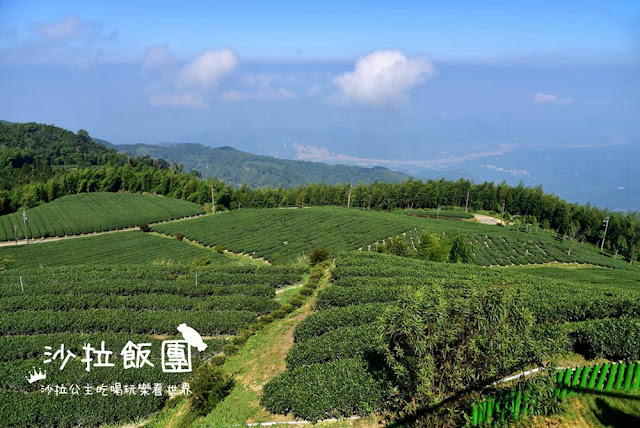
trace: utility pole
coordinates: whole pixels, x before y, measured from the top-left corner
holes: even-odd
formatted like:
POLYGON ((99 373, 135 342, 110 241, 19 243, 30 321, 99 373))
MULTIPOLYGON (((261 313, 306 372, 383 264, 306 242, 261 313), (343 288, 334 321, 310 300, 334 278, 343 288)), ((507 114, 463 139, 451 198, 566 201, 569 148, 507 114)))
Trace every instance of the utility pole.
POLYGON ((216 208, 215 199, 215 191, 213 186, 211 187, 212 201, 212 212, 215 213, 215 206, 216 208))
POLYGON ((25 230, 25 236, 27 243, 28 244, 29 244, 29 240, 27 227, 27 223, 28 219, 26 213, 26 211, 23 207, 23 218, 25 230))
POLYGON ((603 251, 603 248, 606 237, 607 232, 608 228, 609 220, 610 222, 610 217, 608 216, 604 219, 603 225, 605 225, 604 237, 603 237, 601 245, 601 251, 603 251))
POLYGON ((352 192, 353 185, 351 183, 349 190, 348 199, 348 203, 347 208, 350 208, 350 204, 352 192))
POLYGON ((465 208, 465 213, 467 212, 468 208, 468 204, 470 192, 470 189, 467 189, 466 199, 465 208))

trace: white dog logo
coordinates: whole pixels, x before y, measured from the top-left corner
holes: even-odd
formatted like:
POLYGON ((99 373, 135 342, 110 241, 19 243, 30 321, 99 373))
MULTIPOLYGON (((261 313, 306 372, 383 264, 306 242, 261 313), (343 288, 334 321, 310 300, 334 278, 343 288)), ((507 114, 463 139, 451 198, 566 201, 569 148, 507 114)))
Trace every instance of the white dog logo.
POLYGON ((183 338, 187 341, 189 345, 197 348, 200 352, 205 350, 207 348, 207 344, 205 344, 200 334, 194 329, 186 325, 186 323, 181 323, 177 328, 178 331, 182 333, 183 338))

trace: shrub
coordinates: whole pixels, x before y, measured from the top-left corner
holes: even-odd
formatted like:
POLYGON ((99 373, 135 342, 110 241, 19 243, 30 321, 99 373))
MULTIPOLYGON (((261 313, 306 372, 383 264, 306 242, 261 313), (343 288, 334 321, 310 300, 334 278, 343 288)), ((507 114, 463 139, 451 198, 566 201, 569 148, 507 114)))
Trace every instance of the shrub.
POLYGON ((451 245, 434 233, 426 231, 422 232, 420 240, 421 241, 418 247, 418 251, 419 257, 425 260, 429 260, 439 262, 445 262, 449 260, 451 248, 451 245))
POLYGON ((287 355, 286 360, 288 369, 293 369, 304 366, 355 357, 364 357, 368 355, 376 355, 376 360, 380 360, 382 346, 379 339, 377 324, 367 324, 363 326, 339 328, 328 332, 321 336, 311 338, 302 342, 296 343, 287 355))
POLYGON ((223 399, 228 395, 233 386, 233 381, 232 377, 223 371, 221 367, 211 364, 204 364, 197 369, 194 377, 190 383, 192 393, 193 405, 199 415, 206 415, 223 399))
POLYGON ((15 258, 12 256, 3 256, 1 257, 0 258, 0 271, 2 271, 6 269, 9 265, 15 262, 15 258))
POLYGON ((334 417, 358 415, 364 415, 381 408, 384 394, 384 388, 381 383, 372 376, 365 361, 360 359, 346 359, 338 361, 304 367, 286 372, 268 382, 264 387, 261 403, 269 411, 276 414, 285 414, 292 413, 295 417, 313 421, 334 417))
POLYGON ((182 233, 178 232, 177 232, 173 234, 174 238, 180 241, 182 241, 184 239, 184 235, 182 233))
POLYGON ((640 319, 624 316, 617 319, 607 319, 587 321, 580 324, 576 331, 572 335, 575 341, 574 347, 575 351, 589 358, 605 358, 613 360, 636 360, 640 358, 640 319))
POLYGON ((211 259, 208 257, 205 256, 197 258, 191 260, 190 265, 196 267, 207 266, 211 264, 211 259))
MULTIPOLYGON (((533 334, 534 318, 527 309, 522 295, 516 287, 504 285, 472 288, 459 297, 445 297, 442 289, 437 286, 426 287, 404 296, 396 307, 392 307, 384 316, 385 327, 383 339, 386 351, 386 361, 392 373, 396 392, 392 398, 394 415, 398 417, 415 414, 433 406, 448 397, 455 396, 462 398, 470 391, 483 386, 492 380, 506 375, 529 365, 540 364, 543 358, 533 334)), ((460 410, 458 402, 454 400, 445 405, 454 414, 460 410)), ((437 422, 438 427, 451 425, 450 419, 440 418, 437 422)))
POLYGON ((147 233, 151 231, 150 227, 148 223, 143 223, 136 226, 143 232, 147 233))
POLYGON ((373 322, 381 316, 384 312, 385 305, 374 303, 372 304, 364 304, 352 306, 333 308, 317 312, 312 314, 300 323, 294 330, 294 341, 299 342, 304 341, 331 331, 345 327, 354 327, 373 322))
POLYGON ((314 250, 310 252, 308 256, 310 265, 314 266, 324 261, 329 260, 331 254, 329 249, 322 247, 314 250))
POLYGON ((214 247, 214 251, 219 254, 220 254, 224 253, 224 249, 221 245, 217 245, 214 247))
POLYGON ((378 246, 378 252, 400 256, 409 256, 411 253, 411 251, 408 243, 404 237, 399 236, 397 237, 390 238, 382 245, 378 246))
POLYGON ((450 255, 450 261, 456 263, 462 262, 464 263, 468 263, 472 260, 473 254, 472 246, 467 237, 462 235, 458 235, 453 238, 451 246, 450 255))

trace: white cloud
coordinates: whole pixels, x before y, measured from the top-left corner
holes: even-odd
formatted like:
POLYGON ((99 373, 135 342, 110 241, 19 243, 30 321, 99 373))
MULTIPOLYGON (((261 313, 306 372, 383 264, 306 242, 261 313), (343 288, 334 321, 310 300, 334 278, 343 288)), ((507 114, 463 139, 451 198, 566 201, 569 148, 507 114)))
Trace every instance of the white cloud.
POLYGON ((173 59, 169 51, 169 46, 165 44, 165 45, 152 46, 146 49, 142 62, 143 67, 148 69, 165 67, 173 64, 173 59))
POLYGON ((241 77, 242 82, 247 85, 251 86, 262 87, 269 87, 275 81, 279 80, 281 76, 274 74, 246 74, 241 77))
POLYGON ((433 75, 435 71, 429 59, 425 57, 408 58, 398 50, 378 50, 358 60, 353 71, 340 75, 334 79, 334 84, 338 86, 341 93, 330 98, 376 105, 396 102, 405 97, 409 90, 425 81, 429 76, 433 75))
POLYGON ((58 21, 40 24, 34 26, 34 31, 43 38, 48 39, 59 40, 57 41, 70 40, 76 38, 82 34, 82 27, 86 27, 86 24, 76 16, 72 15, 64 18, 58 21))
POLYGON ((220 79, 234 71, 238 63, 238 56, 228 47, 216 50, 207 50, 191 61, 183 66, 179 73, 179 84, 189 87, 195 87, 207 90, 217 85, 220 79))
POLYGON ((513 146, 509 144, 498 144, 486 150, 481 147, 482 151, 472 150, 465 154, 457 156, 447 156, 429 160, 413 159, 406 159, 365 158, 341 153, 337 154, 330 152, 327 148, 310 145, 305 145, 295 142, 291 145, 296 152, 296 158, 302 160, 307 160, 337 163, 351 163, 356 165, 369 167, 378 165, 382 165, 390 167, 405 166, 416 166, 424 168, 439 168, 449 164, 454 164, 470 160, 473 160, 503 155, 511 150, 513 146))
POLYGON ((311 96, 315 96, 319 94, 320 93, 322 89, 322 85, 317 84, 312 86, 307 90, 307 94, 311 96))
POLYGON ((238 58, 234 51, 227 47, 216 50, 207 50, 180 67, 176 67, 166 45, 161 46, 153 46, 147 49, 142 61, 143 68, 153 68, 160 67, 164 69, 162 77, 152 83, 148 89, 150 93, 149 102, 155 106, 175 106, 201 108, 209 105, 208 101, 212 96, 212 90, 217 87, 221 79, 234 71, 238 63, 238 58))
POLYGON ((558 95, 539 92, 534 94, 532 100, 534 103, 551 104, 559 104, 566 105, 573 104, 574 100, 568 97, 559 97, 558 95))
POLYGON ((117 38, 117 31, 106 29, 102 24, 90 21, 74 15, 70 15, 54 21, 35 23, 28 26, 28 31, 23 37, 16 31, 12 36, 10 31, 7 36, 13 39, 10 44, 0 47, 0 57, 4 62, 18 64, 60 64, 74 68, 92 68, 100 63, 105 53, 103 48, 107 46, 117 38))
POLYGON ((257 92, 246 92, 234 90, 226 91, 219 95, 221 100, 231 102, 249 100, 265 100, 288 99, 298 98, 298 93, 282 88, 276 89, 263 89, 257 92))
POLYGON ((149 97, 150 104, 157 106, 172 106, 183 107, 202 108, 208 105, 201 94, 190 92, 185 93, 178 93, 165 95, 163 94, 149 97))

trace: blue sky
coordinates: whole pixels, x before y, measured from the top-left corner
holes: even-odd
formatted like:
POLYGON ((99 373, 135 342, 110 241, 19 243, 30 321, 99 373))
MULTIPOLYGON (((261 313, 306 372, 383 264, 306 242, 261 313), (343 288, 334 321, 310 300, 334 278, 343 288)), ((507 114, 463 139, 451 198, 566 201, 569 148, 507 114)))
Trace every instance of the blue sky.
MULTIPOLYGON (((548 1, 320 2, 58 1, 0 0, 0 119, 52 123, 72 130, 87 129, 91 135, 118 143, 195 142, 216 146, 227 145, 256 153, 311 160, 385 166, 417 174, 436 171, 460 172, 479 179, 521 179, 514 171, 535 171, 535 165, 527 164, 529 150, 546 148, 579 150, 624 145, 637 147, 640 143, 640 1, 548 1)), ((529 174, 529 183, 553 188, 548 175, 529 174)))

